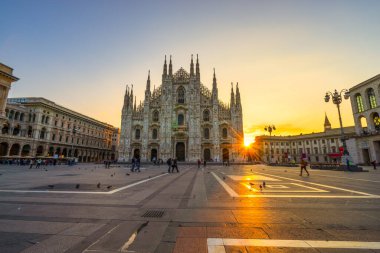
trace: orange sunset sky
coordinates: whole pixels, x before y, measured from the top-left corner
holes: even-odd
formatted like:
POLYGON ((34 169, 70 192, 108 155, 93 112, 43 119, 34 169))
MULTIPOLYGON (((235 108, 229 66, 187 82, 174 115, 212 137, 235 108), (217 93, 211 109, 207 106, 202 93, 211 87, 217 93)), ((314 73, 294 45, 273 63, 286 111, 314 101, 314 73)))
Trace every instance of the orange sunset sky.
MULTIPOLYGON (((174 71, 182 67, 189 71, 190 54, 199 54, 202 82, 211 89, 213 67, 216 71, 220 100, 229 103, 231 82, 238 82, 242 98, 245 134, 247 139, 252 139, 254 135, 264 134, 263 127, 269 123, 277 126, 276 135, 287 135, 322 131, 326 112, 334 128, 339 126, 336 105, 324 102, 325 92, 351 87, 379 73, 380 59, 380 31, 379 1, 165 1, 19 1, 22 5, 8 1, 2 7, 4 15, 0 18, 2 33, 0 37, 0 61, 14 68, 14 74, 21 79, 13 85, 9 97, 35 96, 44 97, 66 107, 119 127, 124 93, 126 84, 134 84, 137 99, 143 99, 148 69, 151 73, 152 85, 160 85, 164 54, 173 56, 174 71)), ((342 103, 342 116, 345 127, 354 124, 349 100, 342 103)))

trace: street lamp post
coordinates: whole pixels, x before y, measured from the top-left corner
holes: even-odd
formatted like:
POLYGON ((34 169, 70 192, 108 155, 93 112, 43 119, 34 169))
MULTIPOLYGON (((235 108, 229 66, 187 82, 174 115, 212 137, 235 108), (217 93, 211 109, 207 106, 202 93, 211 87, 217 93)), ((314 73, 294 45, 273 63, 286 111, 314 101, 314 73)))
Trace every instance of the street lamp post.
MULTIPOLYGON (((269 132, 271 138, 272 131, 276 130, 276 127, 273 125, 267 125, 269 126, 265 126, 264 130, 268 132, 269 132)), ((272 154, 272 144, 273 143, 269 142, 270 148, 270 157, 269 161, 271 164, 272 157, 273 159, 272 154)))
MULTIPOLYGON (((328 91, 327 93, 326 91, 325 99, 324 97, 326 103, 330 101, 330 98, 332 98, 332 102, 337 106, 338 111, 339 119, 341 134, 341 139, 343 146, 343 154, 344 156, 349 155, 346 144, 346 140, 343 127, 340 109, 340 105, 342 102, 342 93, 344 93, 343 97, 347 100, 349 98, 350 94, 349 95, 349 90, 345 89, 342 89, 339 93, 335 88, 335 91, 333 93, 328 91)), ((347 157, 344 159, 348 159, 347 157)))

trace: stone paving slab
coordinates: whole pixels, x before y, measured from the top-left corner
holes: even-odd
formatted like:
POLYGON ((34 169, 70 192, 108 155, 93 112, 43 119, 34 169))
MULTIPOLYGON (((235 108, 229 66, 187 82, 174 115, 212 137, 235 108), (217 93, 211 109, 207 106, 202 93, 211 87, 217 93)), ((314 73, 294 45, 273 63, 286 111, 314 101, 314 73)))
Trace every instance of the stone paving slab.
POLYGON ((0 232, 0 252, 3 253, 18 253, 27 248, 47 239, 49 235, 26 233, 0 232))
POLYGON ((78 224, 73 224, 67 229, 60 233, 60 235, 82 236, 88 236, 95 232, 97 230, 103 227, 106 224, 101 224, 83 223, 76 223, 78 224))
POLYGON ((21 252, 24 253, 60 253, 64 252, 78 243, 82 240, 84 239, 84 237, 76 236, 75 236, 53 235, 47 239, 26 249, 21 252))
POLYGON ((0 232, 17 232, 24 233, 47 234, 55 234, 59 233, 64 230, 69 228, 75 224, 70 223, 56 222, 33 221, 15 220, 0 220, 0 232))

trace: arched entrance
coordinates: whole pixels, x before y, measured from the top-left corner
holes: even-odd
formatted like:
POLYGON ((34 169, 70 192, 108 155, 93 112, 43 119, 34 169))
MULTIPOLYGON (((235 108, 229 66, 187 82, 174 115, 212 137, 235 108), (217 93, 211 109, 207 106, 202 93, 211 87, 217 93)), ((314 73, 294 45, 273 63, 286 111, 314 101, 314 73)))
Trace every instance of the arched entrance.
POLYGON ((185 153, 185 144, 182 142, 178 142, 176 145, 176 157, 178 161, 185 161, 186 156, 185 153))
POLYGON ((135 158, 140 158, 140 149, 134 149, 133 156, 135 158))
POLYGON ((16 143, 17 144, 13 144, 10 150, 10 156, 15 156, 19 155, 20 149, 20 145, 16 143))
POLYGON ((9 146, 8 143, 4 142, 3 141, 0 145, 0 156, 6 156, 8 151, 9 146))
POLYGON ((225 147, 222 151, 223 159, 223 161, 228 161, 229 159, 229 150, 226 148, 225 147))
POLYGON ((42 156, 43 154, 43 146, 38 146, 36 152, 36 156, 42 156))
POLYGON ((156 158, 157 161, 157 149, 151 149, 151 159, 149 160, 153 161, 153 158, 156 158))
POLYGON ((54 147, 50 147, 48 152, 48 156, 53 156, 54 154, 54 147))
POLYGON ((210 161, 211 159, 211 153, 210 149, 206 148, 203 153, 204 153, 203 156, 204 160, 206 161, 210 161))
POLYGON ((30 155, 30 151, 31 149, 30 145, 24 145, 21 152, 21 156, 28 156, 30 155))
POLYGON ((68 152, 67 148, 64 148, 62 152, 62 155, 65 157, 67 157, 68 152))

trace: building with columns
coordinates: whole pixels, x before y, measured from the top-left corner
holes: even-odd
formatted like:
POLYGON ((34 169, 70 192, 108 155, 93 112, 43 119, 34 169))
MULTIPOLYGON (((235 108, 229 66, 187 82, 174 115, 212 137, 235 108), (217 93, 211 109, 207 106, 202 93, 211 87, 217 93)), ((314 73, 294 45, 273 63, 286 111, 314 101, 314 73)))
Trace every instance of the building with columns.
POLYGON ((59 105, 47 99, 36 97, 27 97, 25 98, 9 98, 6 105, 5 114, 6 119, 0 126, 0 157, 9 157, 13 158, 24 157, 77 157, 79 162, 93 162, 112 159, 117 159, 117 155, 119 134, 119 129, 59 105))
POLYGON ((199 60, 197 56, 195 65, 191 55, 190 72, 182 68, 174 72, 171 56, 168 65, 165 57, 161 83, 158 88, 151 89, 150 72, 147 80, 144 101, 137 104, 133 91, 133 86, 127 86, 122 110, 119 161, 127 161, 134 157, 140 157, 143 162, 155 159, 161 159, 165 160, 170 157, 175 157, 180 161, 196 161, 200 159, 218 161, 226 160, 237 161, 242 159, 239 151, 242 147, 243 141, 243 123, 242 108, 239 88, 237 83, 235 91, 231 86, 231 96, 229 104, 221 102, 218 96, 218 88, 215 70, 211 90, 201 83, 199 60))
POLYGON ((377 75, 350 88, 350 97, 355 125, 356 136, 355 140, 349 140, 348 144, 354 147, 355 151, 350 153, 356 163, 367 164, 375 160, 379 163, 380 161, 380 117, 379 119, 380 111, 380 74, 377 75))
POLYGON ((5 114, 5 110, 8 94, 11 87, 12 82, 19 80, 17 77, 13 76, 13 69, 1 63, 0 64, 0 125, 1 125, 7 120, 5 114))

